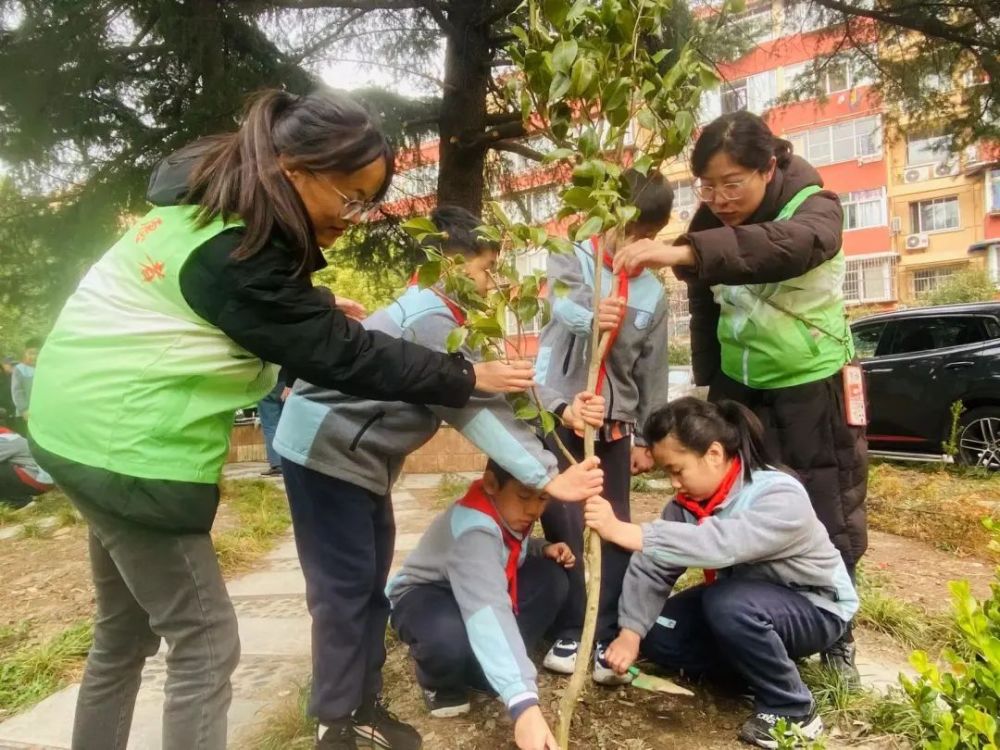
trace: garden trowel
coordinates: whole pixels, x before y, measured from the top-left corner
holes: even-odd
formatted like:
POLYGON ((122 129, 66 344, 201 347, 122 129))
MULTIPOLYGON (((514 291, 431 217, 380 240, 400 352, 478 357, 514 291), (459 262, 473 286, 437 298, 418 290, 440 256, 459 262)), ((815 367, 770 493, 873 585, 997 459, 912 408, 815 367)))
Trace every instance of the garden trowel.
POLYGON ((687 696, 694 696, 693 692, 677 684, 670 679, 642 673, 637 666, 633 666, 627 671, 633 678, 631 686, 648 691, 687 696))

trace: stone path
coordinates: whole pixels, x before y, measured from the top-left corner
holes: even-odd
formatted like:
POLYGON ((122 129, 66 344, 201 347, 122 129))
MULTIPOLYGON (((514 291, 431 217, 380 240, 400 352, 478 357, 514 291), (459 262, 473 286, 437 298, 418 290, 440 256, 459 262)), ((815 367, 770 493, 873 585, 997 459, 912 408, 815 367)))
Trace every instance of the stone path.
MULTIPOLYGON (((288 695, 309 679, 310 625, 304 597, 305 587, 290 529, 273 551, 262 560, 255 571, 229 582, 228 588, 238 616, 242 651, 241 662, 233 677, 233 700, 229 715, 230 748, 244 747, 240 739, 252 733, 275 700, 288 695)), ((72 685, 45 699, 31 709, 0 724, 0 750, 61 750, 69 748, 78 685, 72 685)), ((161 750, 162 691, 165 677, 165 646, 146 666, 136 706, 129 746, 129 750, 161 750)), ((435 513, 420 507, 409 489, 438 486, 439 475, 415 475, 401 479, 393 494, 397 525, 395 565, 399 566, 435 513)), ((226 478, 257 478, 264 464, 241 464, 227 468, 226 478)))

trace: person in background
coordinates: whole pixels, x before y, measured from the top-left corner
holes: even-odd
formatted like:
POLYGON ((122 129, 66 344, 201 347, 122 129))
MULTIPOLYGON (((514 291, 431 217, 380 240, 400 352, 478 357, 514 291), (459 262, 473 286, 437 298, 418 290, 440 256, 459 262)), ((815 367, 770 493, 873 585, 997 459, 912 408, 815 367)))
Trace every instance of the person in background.
POLYGON ((6 427, 0 427, 0 505, 21 509, 30 504, 34 498, 53 489, 54 482, 51 476, 40 467, 31 454, 27 439, 6 427))
POLYGON ((265 448, 266 456, 269 466, 261 475, 267 477, 281 476, 281 457, 274 449, 273 444, 274 436, 281 414, 283 404, 290 390, 291 383, 287 383, 288 373, 283 368, 279 373, 277 382, 274 388, 259 402, 257 406, 265 448))
POLYGON ((274 387, 279 365, 316 383, 360 396, 462 407, 477 392, 523 391, 532 385, 532 367, 498 362, 476 363, 361 327, 312 285, 310 274, 326 265, 322 250, 373 211, 391 185, 395 155, 379 125, 362 105, 346 95, 323 89, 301 96, 273 89, 254 95, 236 131, 205 139, 167 159, 154 171, 148 195, 155 205, 88 272, 64 306, 40 355, 31 401, 32 452, 86 518, 97 607, 94 636, 78 694, 72 750, 125 750, 145 661, 167 640, 162 750, 224 750, 233 673, 240 654, 237 621, 210 535, 219 500, 219 484, 236 409, 256 403, 274 387))
POLYGON ((4 356, 0 362, 0 425, 4 426, 13 427, 15 418, 15 408, 12 393, 12 380, 13 372, 16 360, 9 356, 4 356))
MULTIPOLYGON (((561 281, 569 288, 564 296, 552 296, 552 318, 540 334, 537 362, 539 389, 546 408, 560 415, 587 386, 593 313, 593 287, 597 278, 605 295, 596 313, 602 333, 613 337, 596 389, 608 407, 597 433, 596 452, 605 473, 604 494, 622 519, 629 520, 631 477, 653 467, 642 436, 633 429, 668 398, 668 307, 662 282, 651 272, 612 273, 611 266, 618 247, 641 238, 654 238, 668 222, 674 197, 670 185, 659 172, 646 176, 630 169, 622 175, 629 189, 631 205, 638 209, 638 216, 619 233, 613 232, 576 245, 572 254, 549 254, 547 271, 550 284, 561 281), (594 268, 594 247, 600 250, 604 261, 594 268)), ((622 579, 628 564, 628 553, 612 544, 603 544, 601 593, 595 640, 593 680, 611 686, 628 680, 603 664, 603 649, 617 631, 617 605, 622 579)), ((570 571, 570 593, 556 626, 557 639, 543 660, 545 668, 565 675, 573 673, 581 636, 586 602, 583 564, 570 571)), ((547 540, 569 544, 576 557, 582 559, 583 519, 580 505, 553 502, 541 517, 547 540)), ((574 428, 563 423, 555 434, 578 459, 583 457, 583 440, 574 428)), ((564 468, 568 463, 551 435, 545 440, 564 468)))
POLYGON ((576 559, 566 543, 552 544, 530 532, 550 499, 540 490, 517 480, 496 462, 490 459, 481 479, 474 482, 466 494, 433 521, 388 587, 386 592, 392 604, 391 625, 409 648, 429 712, 438 719, 459 716, 470 711, 468 689, 494 690, 506 707, 514 723, 514 742, 520 750, 557 750, 557 744, 543 714, 536 684, 537 673, 529 655, 552 624, 569 590, 565 569, 573 568, 576 559))
POLYGON ((801 483, 770 464, 760 422, 745 406, 727 400, 711 403, 686 396, 652 414, 644 429, 656 463, 667 471, 677 494, 665 507, 660 520, 637 525, 619 521, 604 498, 588 499, 585 512, 587 524, 604 538, 633 551, 619 607, 620 634, 607 650, 607 662, 618 673, 626 673, 640 653, 658 666, 693 677, 736 677, 753 692, 756 712, 741 725, 740 740, 770 749, 779 746, 773 734, 780 719, 809 739, 817 738, 823 727, 813 696, 801 677, 795 661, 824 650, 841 637, 858 607, 858 597, 843 561, 818 518, 801 483), (670 596, 676 581, 689 567, 705 570, 705 583, 670 596))
MULTIPOLYGON (((847 399, 844 377, 861 375, 854 367, 854 346, 845 313, 843 287, 846 261, 842 249, 843 212, 837 194, 823 188, 822 176, 808 162, 792 153, 791 143, 775 137, 761 117, 743 111, 721 116, 703 129, 694 147, 690 161, 701 203, 686 232, 672 244, 645 239, 621 250, 615 258, 616 269, 670 268, 688 284, 693 368, 696 384, 709 386, 708 400, 732 399, 749 407, 762 422, 768 447, 775 459, 796 473, 852 576, 867 547, 866 499, 868 475, 867 450, 862 404, 847 399)), ((853 633, 848 627, 843 638, 823 653, 824 664, 842 673, 851 684, 858 684, 853 633)))
POLYGON ((20 422, 22 434, 27 434, 27 424, 29 420, 31 396, 35 372, 35 368, 40 342, 36 339, 30 339, 25 344, 20 362, 15 365, 11 377, 11 396, 15 409, 15 416, 20 422))

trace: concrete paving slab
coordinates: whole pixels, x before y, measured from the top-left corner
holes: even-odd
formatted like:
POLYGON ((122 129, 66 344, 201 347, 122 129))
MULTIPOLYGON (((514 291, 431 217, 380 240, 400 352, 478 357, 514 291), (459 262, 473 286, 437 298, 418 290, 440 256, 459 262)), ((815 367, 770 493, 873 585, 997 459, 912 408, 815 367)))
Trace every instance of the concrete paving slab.
POLYGON ((231 596, 261 595, 273 595, 280 596, 294 594, 305 595, 305 583, 301 570, 272 572, 266 571, 249 574, 229 583, 227 587, 231 596))
POLYGON ((420 539, 423 535, 423 532, 411 532, 396 534, 395 550, 397 554, 407 553, 415 549, 420 539))
POLYGON ((239 617, 239 632, 241 647, 241 654, 263 656, 310 656, 310 646, 311 619, 307 616, 300 617, 239 617))
POLYGON ((298 555, 293 536, 289 536, 285 538, 263 558, 265 567, 270 561, 294 559, 298 560, 298 555))

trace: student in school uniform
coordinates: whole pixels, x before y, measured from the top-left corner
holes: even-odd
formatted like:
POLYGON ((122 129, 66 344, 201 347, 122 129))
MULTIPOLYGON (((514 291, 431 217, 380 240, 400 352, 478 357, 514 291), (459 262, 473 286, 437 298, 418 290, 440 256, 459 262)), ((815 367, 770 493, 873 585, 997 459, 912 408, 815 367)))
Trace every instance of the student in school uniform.
POLYGON ((653 413, 644 429, 656 463, 667 471, 677 492, 658 520, 638 525, 617 520, 609 503, 600 497, 588 500, 585 511, 587 524, 605 539, 633 552, 619 607, 620 634, 607 650, 607 662, 617 673, 625 673, 640 654, 663 668, 693 676, 736 676, 754 694, 755 711, 743 724, 738 737, 744 741, 765 748, 778 747, 773 732, 781 719, 810 739, 819 736, 823 727, 812 695, 802 679, 794 661, 823 651, 842 637, 858 607, 858 597, 846 566, 812 506, 806 490, 796 478, 774 468, 768 460, 761 423, 748 408, 733 401, 706 402, 684 397, 653 413), (690 567, 705 569, 706 583, 669 596, 677 580, 690 567))
MULTIPOLYGON (((548 275, 550 284, 560 281, 567 286, 567 294, 552 296, 552 318, 541 333, 535 374, 547 409, 560 414, 586 386, 590 355, 594 279, 599 279, 604 296, 597 313, 602 332, 612 337, 595 391, 608 404, 597 437, 596 449, 605 477, 603 492, 622 520, 630 519, 630 477, 653 468, 643 437, 634 428, 667 399, 668 381, 667 300, 662 283, 651 271, 613 274, 611 267, 617 246, 656 236, 668 222, 673 200, 672 188, 659 172, 646 176, 630 169, 623 174, 638 216, 619 233, 611 232, 575 246, 572 254, 549 254, 548 275), (594 247, 601 252, 600 268, 594 268, 594 247)), ((608 668, 603 659, 604 648, 617 631, 617 604, 629 554, 611 543, 602 545, 602 586, 597 624, 593 676, 595 682, 612 685, 628 681, 608 668)), ((551 671, 572 674, 581 636, 586 601, 583 564, 571 571, 569 598, 556 626, 556 641, 544 658, 544 666, 551 671)), ((582 557, 583 519, 580 505, 552 503, 541 519, 547 540, 568 543, 577 557, 582 557)), ((577 432, 562 425, 555 433, 577 458, 583 457, 583 441, 577 432)), ((546 442, 564 466, 568 464, 551 436, 546 442)))
POLYGON ((552 624, 569 590, 566 570, 574 567, 575 557, 566 543, 551 543, 530 533, 549 500, 542 491, 519 481, 491 459, 481 479, 473 483, 466 494, 435 519, 386 590, 392 605, 391 623, 415 661, 416 675, 432 717, 446 718, 469 712, 469 689, 493 690, 506 706, 514 722, 514 743, 522 750, 554 750, 558 747, 540 707, 535 668, 528 655, 552 624))

